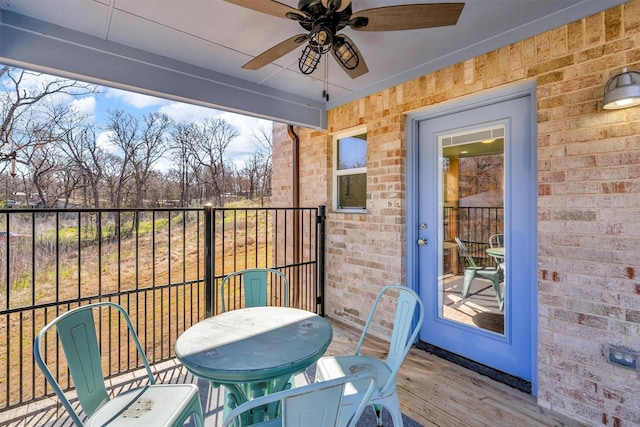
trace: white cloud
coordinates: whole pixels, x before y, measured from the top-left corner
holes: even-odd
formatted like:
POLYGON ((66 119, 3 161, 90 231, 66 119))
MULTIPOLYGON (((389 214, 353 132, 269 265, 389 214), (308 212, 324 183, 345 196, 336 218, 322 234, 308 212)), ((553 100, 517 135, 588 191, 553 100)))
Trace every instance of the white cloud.
POLYGON ((254 133, 258 134, 260 127, 266 128, 270 132, 272 126, 272 122, 267 120, 227 112, 223 112, 221 117, 238 129, 240 136, 233 140, 228 147, 227 157, 233 160, 236 165, 242 166, 244 161, 248 159, 256 150, 255 139, 253 135, 254 133))
POLYGON ((105 92, 105 97, 113 99, 121 103, 126 104, 138 109, 142 109, 157 106, 161 106, 171 102, 168 100, 147 95, 136 93, 113 88, 107 88, 105 92))
POLYGON ((95 111, 97 103, 95 97, 91 96, 81 98, 72 100, 70 104, 72 109, 80 114, 88 116, 92 121, 95 117, 95 111))
POLYGON ((170 118, 179 123, 199 122, 207 118, 220 117, 236 128, 240 134, 238 137, 232 140, 227 150, 227 157, 239 166, 242 166, 244 160, 248 159, 256 150, 253 134, 253 132, 257 132, 260 127, 264 127, 270 131, 273 123, 270 121, 242 115, 213 109, 190 104, 175 102, 171 102, 170 104, 161 106, 158 110, 161 113, 167 114, 170 118))
POLYGON ((99 133, 96 137, 96 143, 98 147, 107 152, 112 153, 116 152, 117 148, 111 143, 110 139, 113 134, 113 131, 106 131, 99 133))
POLYGON ((203 119, 218 116, 221 112, 217 110, 190 104, 176 102, 172 102, 168 104, 161 106, 158 111, 161 113, 166 114, 173 120, 178 123, 202 121, 203 119))

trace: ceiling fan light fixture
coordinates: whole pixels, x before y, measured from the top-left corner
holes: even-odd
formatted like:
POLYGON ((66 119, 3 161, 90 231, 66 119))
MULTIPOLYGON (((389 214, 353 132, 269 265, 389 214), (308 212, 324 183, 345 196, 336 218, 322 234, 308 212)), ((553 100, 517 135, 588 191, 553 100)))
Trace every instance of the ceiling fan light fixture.
POLYGON ((341 37, 336 39, 336 41, 333 46, 335 57, 344 67, 350 70, 354 69, 358 66, 359 62, 359 58, 357 53, 353 45, 348 41, 341 37))
POLYGON ((299 68, 302 73, 307 75, 313 73, 317 67, 320 60, 321 54, 317 51, 309 44, 304 48, 301 56, 299 60, 299 68))
POLYGON ((321 54, 328 52, 331 47, 333 43, 333 38, 331 30, 323 26, 319 25, 315 27, 309 36, 309 43, 315 50, 321 54))

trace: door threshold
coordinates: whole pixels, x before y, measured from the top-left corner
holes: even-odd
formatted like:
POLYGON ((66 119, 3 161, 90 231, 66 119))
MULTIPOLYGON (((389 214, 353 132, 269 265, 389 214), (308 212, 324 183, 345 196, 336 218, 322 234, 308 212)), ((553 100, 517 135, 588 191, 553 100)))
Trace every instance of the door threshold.
POLYGON ((528 394, 532 394, 532 386, 530 382, 523 379, 498 370, 461 356, 439 347, 427 343, 422 341, 415 342, 416 347, 456 364, 486 376, 496 381, 503 383, 528 394))

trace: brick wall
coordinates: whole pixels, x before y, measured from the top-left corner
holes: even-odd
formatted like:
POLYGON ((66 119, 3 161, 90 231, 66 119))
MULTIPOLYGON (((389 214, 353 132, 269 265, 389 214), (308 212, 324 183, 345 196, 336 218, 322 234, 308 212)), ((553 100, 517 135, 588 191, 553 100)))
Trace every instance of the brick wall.
MULTIPOLYGON (((602 89, 607 80, 624 66, 640 71, 640 0, 635 0, 623 5, 330 110, 328 132, 299 129, 301 144, 301 205, 306 206, 328 203, 327 252, 327 314, 357 326, 363 323, 376 291, 384 284, 405 282, 405 114, 410 111, 531 78, 537 82, 538 152, 538 281, 539 294, 538 403, 589 425, 629 426, 640 425, 640 377, 638 373, 605 363, 602 348, 609 343, 640 349, 640 108, 604 112, 601 108, 602 89), (368 195, 366 215, 331 213, 331 133, 365 124, 368 130, 368 195)), ((274 148, 274 183, 283 183, 287 151, 274 148)), ((388 320, 377 332, 388 333, 388 320)))

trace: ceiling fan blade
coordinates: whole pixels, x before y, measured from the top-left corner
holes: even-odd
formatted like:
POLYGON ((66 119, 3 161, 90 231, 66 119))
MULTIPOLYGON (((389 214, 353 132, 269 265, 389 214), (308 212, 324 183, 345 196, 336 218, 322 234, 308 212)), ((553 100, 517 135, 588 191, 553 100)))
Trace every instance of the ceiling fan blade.
POLYGON ((363 18, 368 18, 368 24, 363 26, 355 25, 351 27, 355 30, 364 31, 390 31, 419 29, 453 25, 456 24, 464 6, 464 3, 435 3, 431 4, 418 4, 402 5, 382 7, 364 10, 351 14, 351 20, 357 22, 363 18))
POLYGON ((358 65, 352 69, 347 68, 341 61, 338 57, 334 49, 331 49, 331 53, 338 64, 352 79, 359 77, 369 71, 363 56, 362 54, 352 40, 347 36, 343 34, 339 34, 345 41, 349 43, 357 55, 359 59, 358 65))
POLYGON ((287 13, 292 13, 296 15, 301 15, 306 17, 305 13, 297 9, 273 0, 262 0, 258 1, 254 0, 224 0, 227 2, 259 12, 282 18, 288 19, 287 13))
POLYGON ((274 46, 256 57, 241 67, 244 69, 257 70, 274 61, 283 56, 302 44, 302 43, 307 41, 307 34, 298 34, 274 46))

